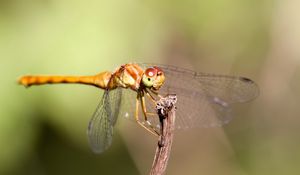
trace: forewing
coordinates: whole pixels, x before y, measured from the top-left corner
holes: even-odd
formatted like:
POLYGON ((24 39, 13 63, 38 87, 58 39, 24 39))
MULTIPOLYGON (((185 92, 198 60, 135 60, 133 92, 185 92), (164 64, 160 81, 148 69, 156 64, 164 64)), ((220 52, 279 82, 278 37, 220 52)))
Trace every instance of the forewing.
POLYGON ((109 91, 105 91, 100 102, 97 107, 89 123, 87 132, 90 145, 92 150, 96 153, 100 153, 104 151, 111 145, 113 132, 113 128, 112 113, 110 102, 109 91))
MULTIPOLYGON (((164 71, 166 78, 165 83, 160 90, 160 93, 165 94, 177 94, 178 100, 176 105, 177 107, 177 120, 176 124, 177 128, 206 127, 210 127, 221 126, 229 122, 232 118, 231 110, 234 104, 250 101, 258 95, 258 88, 256 84, 249 79, 241 77, 219 75, 199 73, 185 69, 172 66, 160 65, 156 65, 164 71)), ((154 65, 146 65, 148 67, 154 65)))

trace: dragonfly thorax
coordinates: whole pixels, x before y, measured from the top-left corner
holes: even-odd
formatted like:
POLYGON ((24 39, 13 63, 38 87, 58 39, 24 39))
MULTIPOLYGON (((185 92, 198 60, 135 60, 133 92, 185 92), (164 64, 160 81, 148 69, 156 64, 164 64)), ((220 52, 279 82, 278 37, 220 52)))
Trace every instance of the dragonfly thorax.
POLYGON ((141 80, 143 75, 144 71, 141 67, 136 64, 126 64, 121 66, 112 74, 112 78, 109 83, 108 87, 109 89, 113 89, 117 87, 127 88, 131 88, 132 90, 137 91, 140 87, 141 80))

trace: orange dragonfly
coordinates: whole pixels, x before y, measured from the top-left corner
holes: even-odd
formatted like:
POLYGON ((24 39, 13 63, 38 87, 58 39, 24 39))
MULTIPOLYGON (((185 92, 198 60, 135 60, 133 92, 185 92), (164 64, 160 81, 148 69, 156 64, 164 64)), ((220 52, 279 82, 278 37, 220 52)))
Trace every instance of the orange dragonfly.
POLYGON ((105 91, 100 102, 89 123, 87 133, 92 150, 96 153, 100 153, 104 151, 111 145, 113 132, 113 127, 117 120, 118 116, 133 119, 142 127, 154 135, 160 135, 160 124, 155 112, 156 101, 166 94, 176 94, 178 98, 177 104, 176 129, 182 129, 198 127, 217 127, 228 123, 232 118, 232 110, 235 104, 247 102, 255 98, 259 94, 258 86, 251 80, 244 77, 198 73, 190 70, 172 66, 164 65, 140 64, 130 63, 119 66, 114 72, 105 71, 95 75, 89 76, 43 76, 39 75, 35 76, 30 75, 24 76, 19 79, 19 83, 27 87, 34 85, 52 84, 59 83, 72 83, 92 85, 105 91))

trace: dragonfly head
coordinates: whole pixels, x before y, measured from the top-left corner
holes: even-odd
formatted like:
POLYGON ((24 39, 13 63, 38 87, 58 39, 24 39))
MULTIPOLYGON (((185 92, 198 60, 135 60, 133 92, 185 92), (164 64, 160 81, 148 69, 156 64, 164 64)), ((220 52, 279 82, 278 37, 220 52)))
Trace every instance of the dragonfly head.
POLYGON ((165 77, 163 71, 159 68, 154 66, 154 67, 147 68, 144 73, 142 78, 142 82, 144 86, 148 88, 152 88, 154 90, 159 90, 160 88, 163 84, 165 80, 165 77))

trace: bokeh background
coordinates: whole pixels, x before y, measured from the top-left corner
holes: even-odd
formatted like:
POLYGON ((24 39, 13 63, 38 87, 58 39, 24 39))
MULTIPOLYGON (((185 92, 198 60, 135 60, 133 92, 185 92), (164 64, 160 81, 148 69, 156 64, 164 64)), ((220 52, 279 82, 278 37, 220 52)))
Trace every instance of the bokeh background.
POLYGON ((104 70, 114 70, 118 65, 129 62, 147 62, 173 64, 203 72, 240 75, 249 77, 257 82, 260 88, 260 96, 254 101, 238 108, 235 119, 223 128, 193 129, 176 133, 173 149, 168 167, 167 174, 252 175, 277 175, 287 174, 291 175, 300 173, 300 97, 300 10, 300 0, 223 0, 151 1, 127 0, 123 1, 69 0, 0 0, 0 72, 1 79, 0 102, 0 175, 13 174, 18 175, 29 174, 62 175, 69 174, 147 174, 151 165, 157 140, 134 123, 121 119, 117 123, 113 144, 109 150, 98 156, 90 151, 86 136, 87 124, 102 94, 101 90, 92 87, 77 85, 63 85, 34 87, 26 89, 16 84, 17 78, 24 74, 68 74, 81 75, 94 74, 104 70))

